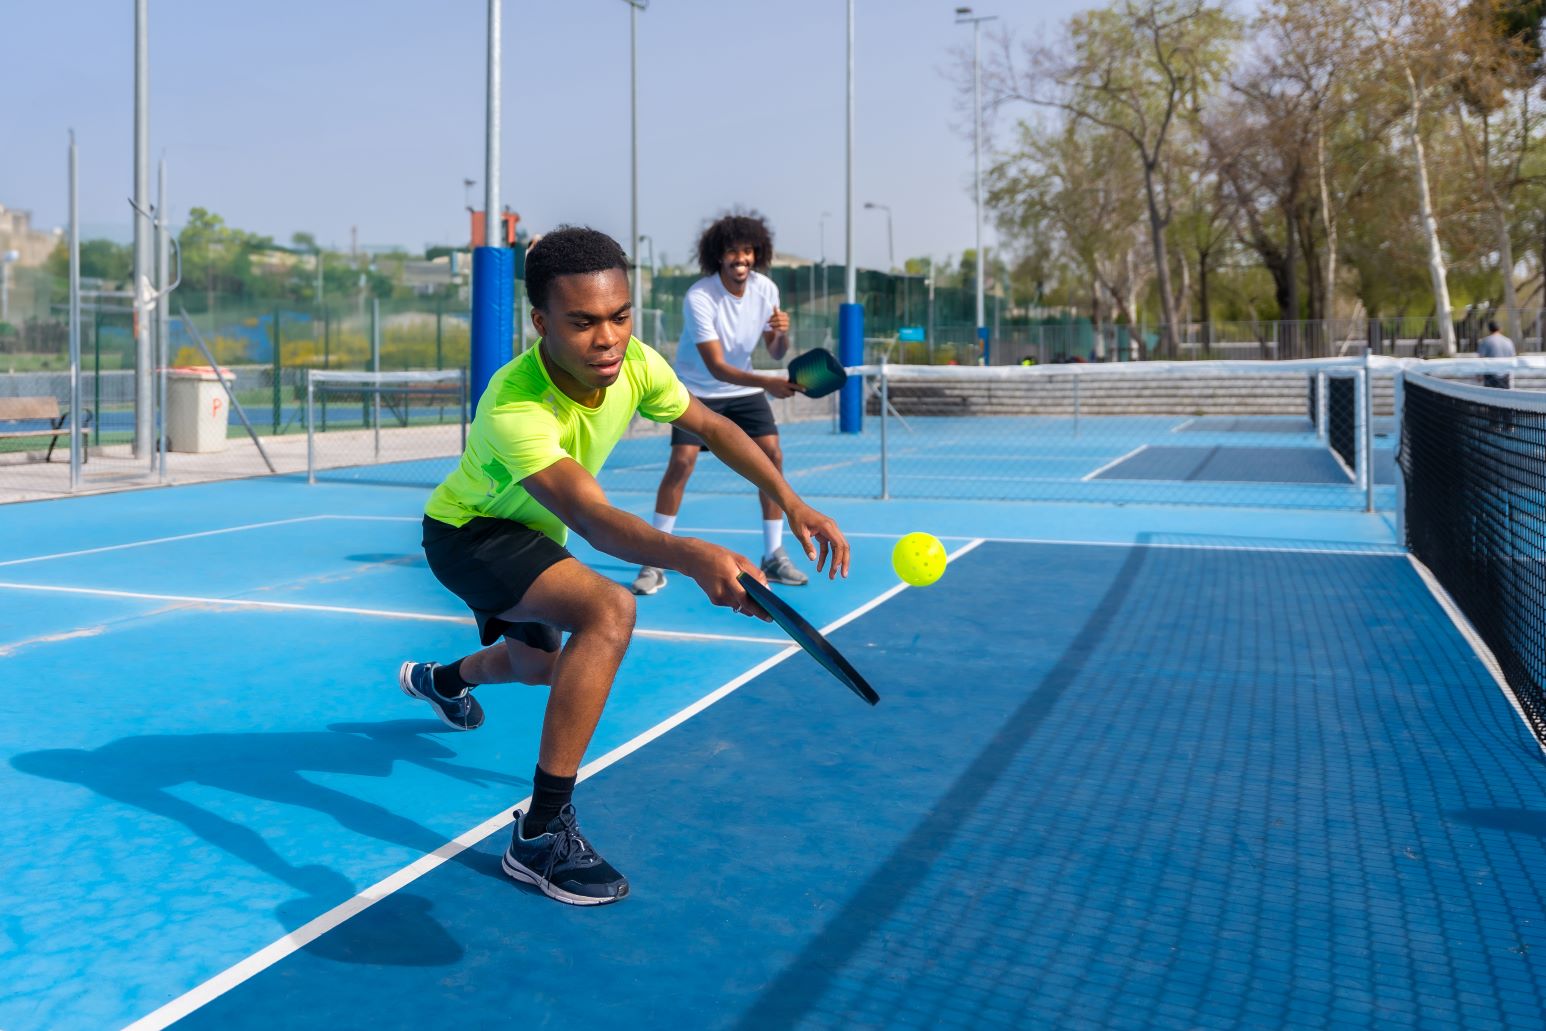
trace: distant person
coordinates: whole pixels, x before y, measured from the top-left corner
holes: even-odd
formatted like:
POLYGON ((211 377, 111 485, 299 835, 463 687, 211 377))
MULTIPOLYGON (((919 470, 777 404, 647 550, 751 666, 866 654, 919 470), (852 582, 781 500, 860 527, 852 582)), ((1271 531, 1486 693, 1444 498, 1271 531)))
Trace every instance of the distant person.
MULTIPOLYGON (((703 277, 688 288, 683 300, 684 324, 674 364, 681 383, 709 410, 727 419, 747 434, 781 473, 783 460, 778 431, 767 397, 787 398, 803 389, 782 371, 761 372, 753 370, 753 354, 761 342, 775 361, 787 353, 790 319, 780 308, 779 290, 765 273, 773 257, 772 233, 763 219, 754 215, 727 215, 712 223, 699 237, 697 258, 703 277)), ((658 488, 653 527, 671 534, 703 442, 688 430, 673 425, 668 464, 658 488)), ((785 517, 772 497, 759 490, 763 552, 760 569, 769 582, 792 586, 806 585, 808 577, 795 566, 781 543, 785 517)), ((663 569, 647 564, 641 567, 630 589, 637 595, 653 595, 667 583, 663 569)))
MULTIPOLYGON (((1516 356, 1516 349, 1513 341, 1501 332, 1497 321, 1488 321, 1487 326, 1489 334, 1478 342, 1476 354, 1480 358, 1511 358, 1516 356)), ((1510 389, 1512 385, 1512 374, 1506 373, 1491 373, 1482 375, 1481 381, 1484 386, 1505 389, 1510 389)))

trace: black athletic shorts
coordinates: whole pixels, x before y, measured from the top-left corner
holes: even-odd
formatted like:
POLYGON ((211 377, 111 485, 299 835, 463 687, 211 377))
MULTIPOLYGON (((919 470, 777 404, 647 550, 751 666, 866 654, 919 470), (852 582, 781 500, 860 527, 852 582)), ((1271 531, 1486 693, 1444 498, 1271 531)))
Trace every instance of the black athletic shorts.
MULTIPOLYGON (((754 438, 778 435, 777 426, 765 392, 724 398, 698 398, 707 408, 725 417, 738 426, 750 437, 754 438)), ((701 448, 705 446, 698 437, 672 423, 671 446, 684 445, 701 448)))
POLYGON ((560 629, 539 622, 509 622, 499 616, 516 605, 541 573, 558 562, 570 557, 568 550, 537 530, 507 519, 478 517, 458 528, 427 516, 423 520, 423 543, 429 567, 439 582, 463 601, 475 615, 482 644, 488 646, 502 635, 548 652, 558 651, 563 643, 560 629))

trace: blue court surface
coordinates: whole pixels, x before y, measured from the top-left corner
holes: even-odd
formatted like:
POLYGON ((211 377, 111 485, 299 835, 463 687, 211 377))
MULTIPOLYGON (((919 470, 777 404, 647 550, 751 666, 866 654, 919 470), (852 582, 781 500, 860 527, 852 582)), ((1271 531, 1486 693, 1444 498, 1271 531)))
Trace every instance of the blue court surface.
MULTIPOLYGON (((511 809, 527 796, 545 690, 517 685, 479 688, 488 723, 475 733, 453 733, 395 686, 403 659, 452 660, 476 646, 470 618, 427 571, 418 546, 422 490, 271 478, 0 507, 1 815, 0 1028, 561 1026, 566 1027, 1546 1027, 1546 762, 1497 682, 1395 542, 1389 515, 1226 506, 817 499, 853 537, 854 576, 782 592, 830 635, 883 695, 871 710, 766 626, 711 607, 684 576, 638 606, 640 628, 592 747, 576 799, 585 831, 634 886, 626 901, 597 909, 567 908, 513 884, 498 869, 511 809), (955 556, 943 580, 928 589, 900 589, 887 559, 894 539, 918 528, 937 533, 955 556)), ((679 527, 750 553, 759 547, 755 501, 691 493, 679 527)), ((647 514, 654 499, 625 468, 608 484, 618 505, 647 514)), ((575 544, 576 555, 620 581, 634 569, 575 544)))

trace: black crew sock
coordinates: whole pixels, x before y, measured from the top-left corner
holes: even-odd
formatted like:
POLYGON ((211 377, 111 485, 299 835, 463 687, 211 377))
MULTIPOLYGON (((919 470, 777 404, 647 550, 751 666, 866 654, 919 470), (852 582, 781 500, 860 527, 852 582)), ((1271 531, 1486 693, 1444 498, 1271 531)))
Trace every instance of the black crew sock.
POLYGON ((560 777, 547 773, 538 765, 534 773, 532 802, 530 810, 524 819, 524 837, 529 839, 539 836, 546 831, 547 826, 571 800, 576 781, 576 776, 560 777))
POLYGON ((432 677, 435 690, 444 697, 453 698, 459 696, 474 686, 463 679, 460 672, 460 667, 464 659, 460 659, 451 664, 438 666, 433 670, 432 677))

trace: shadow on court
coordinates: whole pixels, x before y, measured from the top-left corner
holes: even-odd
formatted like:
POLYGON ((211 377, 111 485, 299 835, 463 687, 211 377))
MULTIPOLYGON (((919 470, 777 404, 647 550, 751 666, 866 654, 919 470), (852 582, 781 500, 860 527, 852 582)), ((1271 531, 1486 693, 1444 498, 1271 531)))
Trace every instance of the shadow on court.
MULTIPOLYGON (((951 819, 976 807, 1011 766, 1032 735, 1098 653, 1104 639, 1113 629, 1152 549, 1141 546, 1130 548, 1101 600, 1053 666, 947 790, 844 907, 764 991, 738 1024, 741 1029, 800 1026, 809 1018, 832 983, 881 930, 956 841, 954 835, 940 832, 941 818, 951 819)), ((1140 534, 1138 544, 1147 543, 1148 534, 1140 534)))
MULTIPOLYGON (((13 768, 30 775, 83 786, 104 797, 181 824, 191 833, 303 894, 276 907, 276 917, 285 928, 295 928, 353 896, 358 888, 346 877, 323 864, 293 864, 285 858, 256 830, 177 797, 172 790, 181 785, 202 785, 267 802, 315 810, 357 834, 426 854, 445 843, 445 836, 376 804, 306 779, 305 772, 388 778, 399 763, 415 765, 461 783, 529 788, 529 780, 452 762, 456 754, 433 738, 450 731, 429 720, 399 720, 374 723, 338 723, 321 732, 128 736, 95 749, 52 749, 19 754, 11 760, 13 768)), ((458 962, 464 950, 431 915, 432 903, 419 896, 397 892, 353 919, 349 935, 325 935, 309 948, 320 956, 345 962, 393 965, 434 966, 458 962)), ((496 860, 469 850, 452 861, 502 881, 496 860)))

